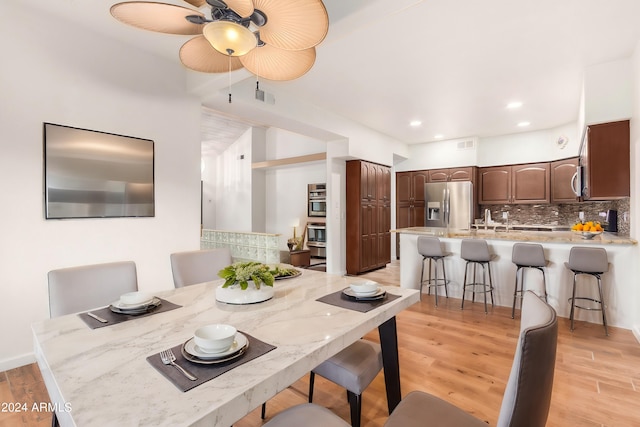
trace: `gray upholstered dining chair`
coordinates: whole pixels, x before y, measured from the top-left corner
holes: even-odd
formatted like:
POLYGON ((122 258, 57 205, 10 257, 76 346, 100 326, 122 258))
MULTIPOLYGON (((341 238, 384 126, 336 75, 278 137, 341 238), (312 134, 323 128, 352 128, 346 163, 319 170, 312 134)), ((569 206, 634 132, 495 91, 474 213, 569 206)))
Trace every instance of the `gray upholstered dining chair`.
MULTIPOLYGON (((375 378, 383 367, 381 345, 364 339, 360 339, 325 361, 311 371, 308 400, 312 404, 315 376, 317 374, 346 389, 350 408, 351 427, 360 427, 361 415, 362 393, 375 378)), ((262 419, 265 419, 266 403, 262 407, 262 419)), ((311 405, 309 410, 316 413, 318 407, 311 405)), ((303 423, 297 425, 315 426, 316 424, 309 424, 303 423)), ((287 422, 286 426, 295 426, 295 422, 291 421, 291 425, 287 422)), ((321 418, 323 411, 318 411, 321 418)), ((293 418, 297 420, 294 414, 293 418)), ((324 424, 317 424, 319 426, 324 424)))
POLYGON ((136 264, 131 261, 118 262, 89 265, 52 270, 48 274, 50 317, 56 317, 107 305, 119 299, 122 294, 138 290, 136 264))
POLYGON ((189 251, 174 253, 170 255, 171 266, 173 275, 174 285, 177 288, 219 279, 218 272, 233 262, 229 248, 217 248, 215 249, 210 249, 189 251))
MULTIPOLYGON (((122 294, 138 290, 136 264, 131 261, 118 262, 80 266, 53 270, 48 273, 49 300, 50 316, 55 317, 87 310, 107 305, 119 299, 122 294)), ((53 412, 51 426, 56 427, 60 426, 55 412, 53 412)))
MULTIPOLYGON (((555 310, 531 291, 527 291, 523 298, 520 333, 511 371, 504 395, 497 423, 497 427, 515 427, 520 426, 545 427, 551 400, 557 343, 558 324, 555 310)), ((469 414, 463 410, 435 396, 419 391, 415 391, 408 394, 395 409, 385 424, 385 427, 487 427, 487 423, 469 414)), ((302 425, 308 426, 339 427, 349 426, 343 420, 328 410, 308 403, 290 408, 282 412, 272 419, 265 427, 292 427, 302 425)))

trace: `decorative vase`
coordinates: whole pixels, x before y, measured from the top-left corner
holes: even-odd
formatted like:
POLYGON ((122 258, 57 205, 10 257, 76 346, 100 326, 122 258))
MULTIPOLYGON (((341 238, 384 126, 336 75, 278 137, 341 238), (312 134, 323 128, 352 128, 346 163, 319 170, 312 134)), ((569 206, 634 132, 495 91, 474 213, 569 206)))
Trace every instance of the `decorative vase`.
POLYGON ((219 285, 216 289, 215 293, 217 301, 229 304, 236 304, 240 305, 247 304, 251 304, 263 302, 273 298, 274 292, 273 286, 269 286, 262 284, 257 290, 253 281, 248 281, 248 289, 243 290, 238 283, 225 288, 221 287, 224 285, 219 285))

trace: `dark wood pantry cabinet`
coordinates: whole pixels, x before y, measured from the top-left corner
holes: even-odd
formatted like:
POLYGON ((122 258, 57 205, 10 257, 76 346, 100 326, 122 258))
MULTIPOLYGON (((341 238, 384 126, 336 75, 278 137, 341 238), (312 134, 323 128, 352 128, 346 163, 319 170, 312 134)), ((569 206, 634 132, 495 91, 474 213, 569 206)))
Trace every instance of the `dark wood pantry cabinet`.
MULTIPOLYGON (((417 171, 396 172, 396 228, 400 229, 403 228, 424 226, 425 222, 425 185, 429 180, 429 170, 421 170, 417 171)), ((400 254, 400 237, 398 233, 396 236, 396 257, 399 258, 400 254)))
POLYGON ((358 274, 385 266, 391 259, 391 172, 389 167, 359 160, 346 161, 346 265, 348 274, 358 274))

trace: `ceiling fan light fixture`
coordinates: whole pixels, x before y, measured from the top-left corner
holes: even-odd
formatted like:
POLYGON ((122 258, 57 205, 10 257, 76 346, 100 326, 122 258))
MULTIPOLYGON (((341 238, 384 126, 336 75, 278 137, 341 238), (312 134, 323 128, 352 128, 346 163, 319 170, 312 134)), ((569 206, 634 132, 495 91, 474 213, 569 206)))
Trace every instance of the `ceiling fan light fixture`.
POLYGON ((218 20, 205 25, 203 31, 204 36, 214 49, 226 55, 233 56, 241 56, 246 54, 257 46, 257 39, 254 33, 250 29, 232 21, 218 20))

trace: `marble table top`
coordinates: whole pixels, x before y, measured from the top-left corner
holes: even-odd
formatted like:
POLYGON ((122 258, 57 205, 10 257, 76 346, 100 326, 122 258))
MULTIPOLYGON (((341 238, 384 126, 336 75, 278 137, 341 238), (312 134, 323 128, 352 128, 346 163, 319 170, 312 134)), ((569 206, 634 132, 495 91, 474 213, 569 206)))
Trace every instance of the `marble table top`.
POLYGON ((52 401, 59 409, 58 414, 61 425, 94 426, 229 426, 309 372, 313 368, 419 300, 417 290, 394 287, 383 287, 387 292, 401 297, 366 313, 346 309, 316 301, 320 297, 347 287, 350 282, 358 279, 305 270, 298 278, 276 281, 274 298, 264 303, 238 306, 215 302, 215 288, 223 282, 218 281, 157 293, 161 298, 183 306, 178 309, 98 329, 92 330, 75 314, 38 322, 33 325, 34 351, 52 401), (146 357, 186 341, 197 327, 213 323, 228 323, 277 348, 187 392, 181 392, 146 361, 146 357))

